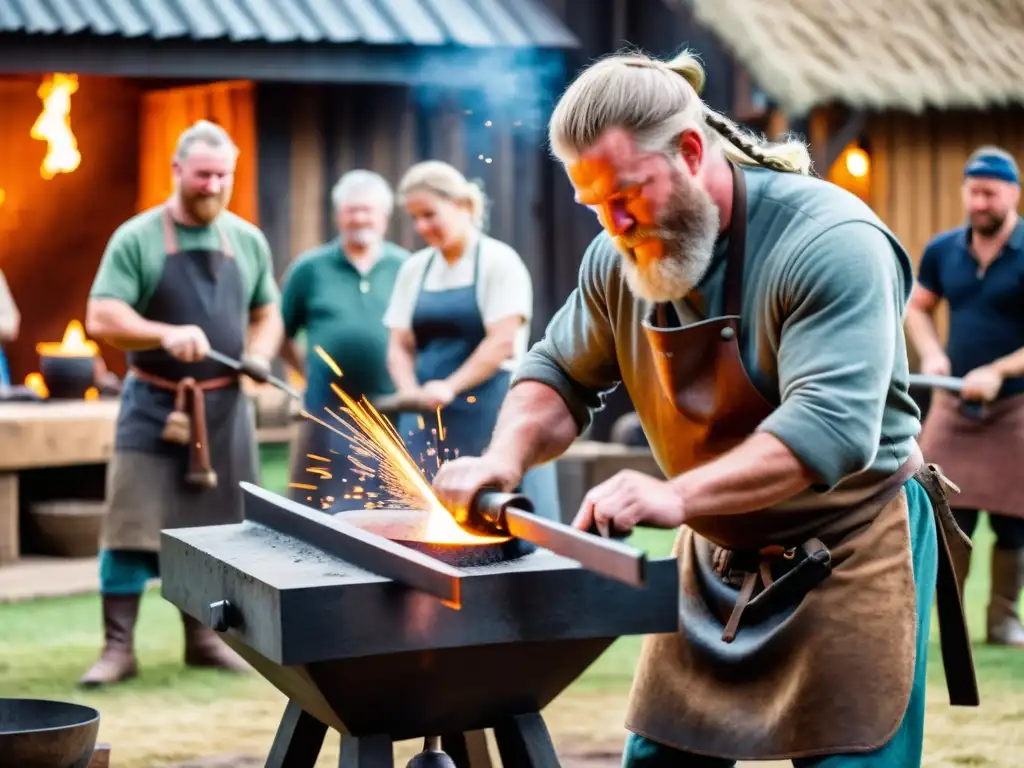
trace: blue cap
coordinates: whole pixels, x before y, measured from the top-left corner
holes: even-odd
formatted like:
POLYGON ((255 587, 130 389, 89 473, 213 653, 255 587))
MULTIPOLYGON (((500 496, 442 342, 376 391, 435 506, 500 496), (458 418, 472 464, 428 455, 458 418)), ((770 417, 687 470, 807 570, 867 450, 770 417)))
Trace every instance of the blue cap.
POLYGON ((979 150, 965 164, 964 177, 987 178, 1001 180, 1019 185, 1019 172, 1017 164, 1009 153, 997 149, 979 150))

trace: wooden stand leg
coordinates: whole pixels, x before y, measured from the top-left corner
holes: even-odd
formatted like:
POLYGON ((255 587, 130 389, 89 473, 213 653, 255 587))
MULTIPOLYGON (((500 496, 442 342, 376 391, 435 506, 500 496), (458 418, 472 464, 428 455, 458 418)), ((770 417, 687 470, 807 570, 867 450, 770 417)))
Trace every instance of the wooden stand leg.
POLYGON ((549 733, 540 713, 530 713, 516 716, 503 722, 494 728, 494 732, 502 763, 503 768, 560 768, 559 760, 549 733))
POLYGON ((464 733, 442 734, 441 739, 441 746, 444 752, 450 756, 458 768, 493 768, 487 742, 486 731, 479 730, 464 733))
POLYGON ((394 768, 394 760, 393 743, 387 735, 375 735, 362 737, 342 736, 339 763, 339 768, 394 768))
POLYGON ((0 474, 0 565, 12 564, 18 561, 20 557, 19 502, 19 477, 16 472, 0 474))
POLYGON ((326 736, 327 726, 303 710, 295 702, 289 701, 276 734, 270 753, 265 764, 265 768, 314 768, 326 736))

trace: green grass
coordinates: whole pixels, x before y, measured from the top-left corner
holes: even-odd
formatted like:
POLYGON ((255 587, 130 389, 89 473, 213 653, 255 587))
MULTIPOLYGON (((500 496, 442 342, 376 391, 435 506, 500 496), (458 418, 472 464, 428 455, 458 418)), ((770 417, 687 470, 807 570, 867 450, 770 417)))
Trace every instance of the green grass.
MULTIPOLYGON (((101 737, 119 746, 118 768, 141 768, 209 753, 242 752, 266 754, 284 700, 263 678, 184 669, 181 664, 182 636, 176 609, 152 589, 144 598, 137 636, 142 677, 108 690, 81 692, 74 683, 95 658, 101 639, 99 600, 95 595, 39 600, 0 606, 0 696, 53 698, 95 705, 104 714, 101 737), (153 729, 167 720, 172 734, 158 740, 153 729)), ((970 734, 963 749, 990 750, 987 765, 1018 765, 1001 759, 1002 753, 1023 747, 1014 730, 1024 718, 1024 652, 975 645, 975 657, 983 694, 983 710, 950 710, 945 703, 940 655, 937 643, 937 621, 933 619, 933 637, 929 663, 931 718, 939 722, 929 727, 938 741, 931 749, 938 752, 958 751, 957 729, 970 734), (974 747, 995 740, 1006 744, 974 747)), ((596 712, 592 738, 607 740, 609 729, 619 728, 621 707, 631 682, 641 640, 638 636, 619 639, 553 706, 551 729, 575 740, 590 712, 596 712)), ((983 640, 991 532, 983 523, 976 537, 976 558, 967 587, 967 608, 973 638, 983 640)), ((263 448, 264 485, 281 492, 287 484, 287 451, 280 446, 263 448)), ((654 556, 668 556, 673 536, 670 532, 638 531, 632 542, 654 556)))

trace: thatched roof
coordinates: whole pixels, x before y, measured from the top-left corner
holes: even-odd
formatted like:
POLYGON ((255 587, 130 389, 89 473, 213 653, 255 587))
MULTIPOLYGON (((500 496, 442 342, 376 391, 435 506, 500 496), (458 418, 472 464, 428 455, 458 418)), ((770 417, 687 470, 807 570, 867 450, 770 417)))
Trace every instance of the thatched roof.
POLYGON ((756 84, 781 107, 797 116, 818 105, 836 102, 863 109, 894 109, 917 112, 926 107, 975 109, 1024 102, 1024 2, 1020 0, 690 0, 695 19, 710 29, 745 66, 756 84))

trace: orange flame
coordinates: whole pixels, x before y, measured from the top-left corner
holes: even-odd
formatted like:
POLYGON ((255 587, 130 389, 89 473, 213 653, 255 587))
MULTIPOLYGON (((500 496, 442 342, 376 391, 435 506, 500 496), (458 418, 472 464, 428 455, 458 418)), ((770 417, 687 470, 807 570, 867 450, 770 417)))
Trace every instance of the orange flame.
POLYGON ((74 74, 55 73, 46 77, 36 93, 43 102, 43 110, 32 127, 30 134, 33 139, 46 141, 49 145, 40 170, 42 178, 49 180, 59 173, 70 173, 77 169, 82 158, 77 148, 77 141, 70 126, 71 95, 79 89, 78 76, 74 74))
POLYGON ((51 357, 95 357, 99 355, 99 349, 96 343, 86 338, 82 324, 76 320, 71 320, 67 325, 61 342, 42 342, 36 345, 36 351, 40 356, 51 357))
POLYGON ((49 398, 49 391, 40 372, 32 372, 27 375, 24 381, 25 386, 31 389, 43 399, 49 398))

